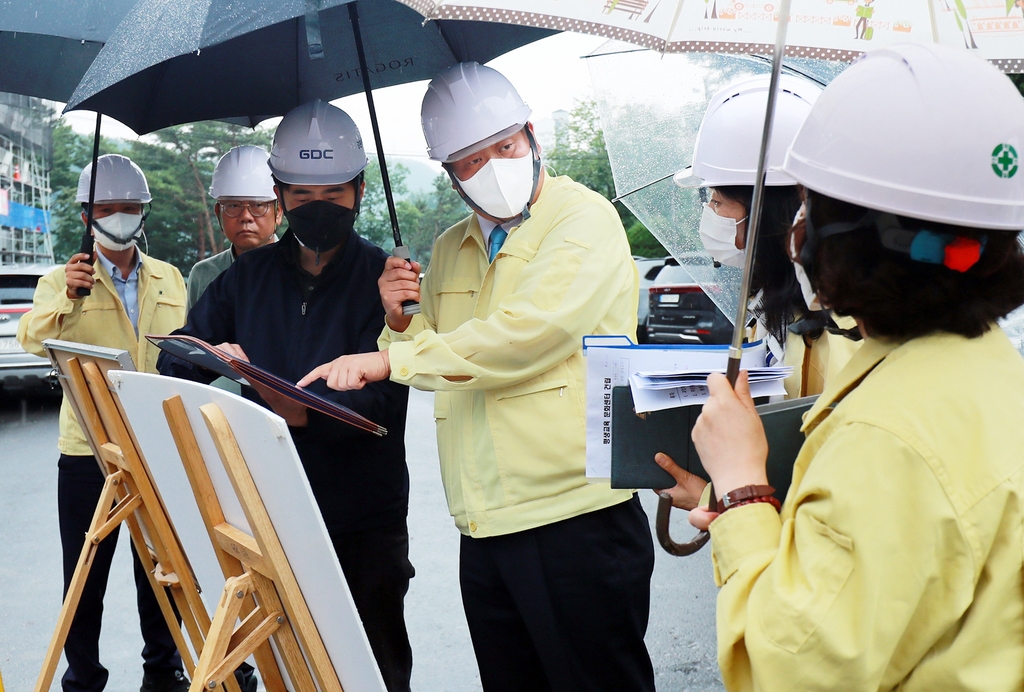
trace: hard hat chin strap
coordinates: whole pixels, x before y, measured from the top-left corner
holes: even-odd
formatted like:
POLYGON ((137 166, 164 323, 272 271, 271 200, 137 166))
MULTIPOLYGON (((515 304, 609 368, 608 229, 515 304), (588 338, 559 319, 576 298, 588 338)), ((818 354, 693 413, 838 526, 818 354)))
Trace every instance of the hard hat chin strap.
POLYGON ((138 225, 127 238, 121 238, 111 233, 107 230, 103 228, 98 219, 93 218, 92 227, 113 242, 119 244, 124 244, 136 241, 143 235, 143 229, 145 222, 152 210, 152 204, 150 203, 149 210, 143 213, 138 225))
MULTIPOLYGON (((529 199, 518 216, 522 216, 523 222, 531 217, 530 208, 536 195, 540 185, 542 162, 539 150, 534 136, 529 127, 523 126, 530 145, 531 153, 533 157, 533 179, 529 199)), ((483 209, 466 194, 462 186, 461 182, 453 172, 450 163, 441 163, 452 182, 455 189, 464 202, 476 213, 484 217, 497 218, 483 209)), ((498 220, 503 223, 517 217, 513 217, 498 220)))

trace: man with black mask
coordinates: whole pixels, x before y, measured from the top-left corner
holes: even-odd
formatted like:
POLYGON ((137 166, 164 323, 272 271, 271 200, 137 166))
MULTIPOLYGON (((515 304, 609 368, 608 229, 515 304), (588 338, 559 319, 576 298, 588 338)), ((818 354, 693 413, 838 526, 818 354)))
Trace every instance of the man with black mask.
MULTIPOLYGON (((187 325, 176 333, 198 337, 293 382, 317 365, 341 355, 373 351, 385 318, 377 284, 388 255, 352 230, 364 189, 363 171, 368 162, 356 124, 344 111, 318 100, 292 109, 279 124, 268 163, 289 229, 279 242, 245 253, 212 282, 189 313, 187 325)), ((336 392, 324 386, 313 390, 385 426, 389 433, 381 439, 329 418, 263 388, 242 387, 244 396, 273 410, 287 422, 389 692, 408 691, 412 661, 402 604, 414 571, 408 557, 408 473, 405 460, 404 435, 408 387, 385 381, 356 392, 336 392)), ((162 374, 209 382, 217 376, 164 353, 157 364, 162 374)))

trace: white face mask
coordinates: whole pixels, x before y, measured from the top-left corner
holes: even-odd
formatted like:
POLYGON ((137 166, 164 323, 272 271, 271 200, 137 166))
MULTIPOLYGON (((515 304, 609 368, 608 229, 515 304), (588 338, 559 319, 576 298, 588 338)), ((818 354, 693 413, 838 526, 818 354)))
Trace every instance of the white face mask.
POLYGON ((464 193, 487 214, 497 219, 511 219, 521 214, 530 200, 534 184, 534 158, 532 152, 523 157, 511 159, 492 158, 468 180, 458 182, 464 193))
MULTIPOLYGON (((804 300, 807 307, 810 311, 817 311, 822 310, 822 306, 815 291, 811 286, 810 280, 801 264, 794 261, 793 264, 796 277, 801 289, 804 300)), ((793 221, 794 226, 803 219, 805 212, 805 208, 802 204, 793 221)), ((795 235, 790 234, 790 256, 796 256, 795 235)))
POLYGON ((124 250, 134 246, 141 235, 143 220, 143 214, 128 214, 119 212, 100 219, 93 219, 94 231, 93 235, 96 242, 106 249, 114 251, 124 250))
POLYGON ((699 228, 699 236, 707 251, 715 261, 728 266, 743 267, 745 258, 745 251, 736 248, 735 243, 738 223, 745 221, 746 217, 738 221, 734 219, 720 216, 712 210, 709 204, 705 203, 699 228))

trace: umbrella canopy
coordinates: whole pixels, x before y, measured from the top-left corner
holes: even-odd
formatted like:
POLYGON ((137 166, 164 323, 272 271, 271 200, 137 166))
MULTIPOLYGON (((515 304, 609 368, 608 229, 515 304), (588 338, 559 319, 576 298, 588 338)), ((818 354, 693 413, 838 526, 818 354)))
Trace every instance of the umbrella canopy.
MULTIPOLYGON (((363 81, 346 0, 243 0, 143 0, 135 6, 99 54, 68 103, 68 109, 92 109, 114 117, 141 134, 172 125, 208 119, 247 118, 250 125, 316 98, 333 99, 363 91, 363 81), (307 17, 307 5, 315 6, 307 17)), ((486 61, 517 47, 555 33, 544 29, 475 22, 425 22, 415 11, 393 0, 359 0, 357 5, 371 86, 376 88, 431 78, 442 69, 460 60, 486 61)))
MULTIPOLYGON (((560 0, 556 3, 546 0, 400 0, 431 19, 468 19, 510 23, 606 36, 663 52, 770 53, 774 43, 780 0, 603 0, 560 0)), ((869 48, 908 41, 937 42, 974 49, 1006 71, 1024 72, 1024 6, 1015 0, 903 0, 878 4, 873 0, 824 1, 820 0, 792 0, 786 50, 787 56, 849 61, 869 48)))
MULTIPOLYGON (((736 319, 743 269, 730 266, 714 267, 698 235, 702 206, 699 189, 676 187, 671 175, 691 164, 698 129, 710 98, 728 84, 743 78, 770 73, 771 65, 766 59, 739 55, 684 53, 663 56, 616 41, 608 41, 587 58, 615 186, 623 202, 701 286, 730 320, 736 319)), ((846 68, 846 63, 807 59, 786 59, 783 70, 825 85, 846 68)))
POLYGON ((113 30, 137 0, 0 0, 0 55, 4 56, 0 79, 0 91, 15 93, 66 102, 113 30))

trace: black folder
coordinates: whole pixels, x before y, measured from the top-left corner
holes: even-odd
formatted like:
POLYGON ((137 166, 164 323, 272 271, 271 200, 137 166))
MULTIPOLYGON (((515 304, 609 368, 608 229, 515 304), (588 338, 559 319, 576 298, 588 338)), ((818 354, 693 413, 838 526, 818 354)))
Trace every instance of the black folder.
MULTIPOLYGON (((653 460, 657 452, 668 453, 684 470, 709 480, 691 440, 692 429, 701 411, 702 406, 687 406, 640 414, 635 414, 630 387, 614 387, 612 395, 611 482, 612 488, 667 488, 675 485, 674 479, 653 460)), ((769 448, 767 471, 769 484, 776 488, 776 496, 783 501, 791 481, 793 464, 805 438, 800 431, 803 415, 818 397, 813 396, 759 405, 757 409, 763 421, 769 448)))

